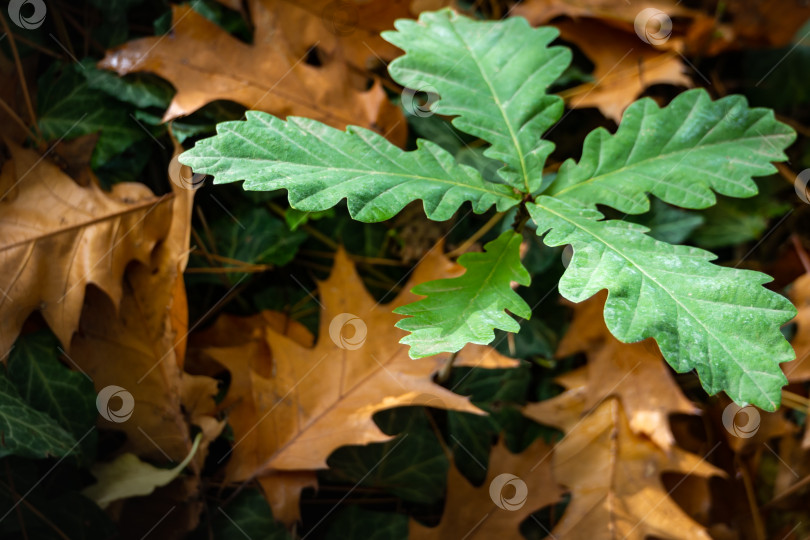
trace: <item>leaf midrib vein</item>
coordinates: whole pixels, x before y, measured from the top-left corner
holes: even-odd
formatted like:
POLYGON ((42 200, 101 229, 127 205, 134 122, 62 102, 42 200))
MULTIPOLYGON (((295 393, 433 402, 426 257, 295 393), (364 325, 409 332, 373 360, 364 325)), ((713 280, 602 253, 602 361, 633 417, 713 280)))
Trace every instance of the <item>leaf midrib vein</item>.
MULTIPOLYGON (((653 276, 646 272, 644 268, 607 240, 602 237, 597 233, 570 219, 566 216, 536 201, 534 204, 549 213, 565 221, 574 227, 597 239, 619 256, 623 258, 662 290, 668 294, 677 305, 681 308, 711 336, 726 352, 731 361, 751 380, 764 397, 768 395, 755 378, 750 376, 749 372, 741 366, 734 355, 726 346, 724 342, 720 339, 685 305, 667 288, 656 280, 653 276)), ((766 399, 774 406, 777 405, 769 398, 766 399)))
MULTIPOLYGON (((783 137, 785 134, 773 134, 763 136, 749 137, 709 144, 698 147, 685 148, 669 153, 662 154, 624 166, 618 169, 594 176, 587 180, 573 184, 560 190, 553 194, 556 198, 570 191, 621 173, 628 169, 645 166, 659 160, 672 158, 684 153, 727 145, 740 143, 744 141, 752 141, 761 139, 776 138, 783 137)), ((575 165, 578 169, 582 160, 575 165)), ((733 183, 733 180, 725 179, 725 180, 733 183)))

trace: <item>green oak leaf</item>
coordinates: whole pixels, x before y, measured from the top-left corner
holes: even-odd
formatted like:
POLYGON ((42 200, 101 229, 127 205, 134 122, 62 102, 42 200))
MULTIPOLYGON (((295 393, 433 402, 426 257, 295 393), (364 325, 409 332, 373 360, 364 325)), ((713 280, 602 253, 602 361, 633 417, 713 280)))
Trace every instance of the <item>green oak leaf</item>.
POLYGON ((620 220, 602 221, 600 212, 542 195, 528 208, 540 235, 547 233, 543 241, 550 246, 570 244, 575 252, 559 286, 560 293, 570 301, 581 302, 604 288, 610 292, 604 310, 605 321, 612 334, 624 342, 637 342, 649 337, 655 338, 665 358, 677 372, 696 369, 704 388, 711 395, 723 390, 735 401, 754 404, 766 410, 775 410, 779 405, 782 387, 787 381, 778 364, 794 358, 794 352, 779 328, 796 314, 796 310, 786 298, 761 286, 772 279, 761 273, 709 264, 716 256, 698 248, 673 245, 658 241, 646 235, 646 227, 620 220))
POLYGON ((248 111, 245 121, 220 123, 217 127, 218 135, 201 141, 180 156, 180 161, 199 173, 215 175, 215 184, 245 180, 244 189, 252 190, 287 189, 290 204, 296 209, 309 212, 327 210, 346 197, 350 214, 359 221, 376 222, 391 218, 413 200, 422 199, 427 217, 440 221, 449 219, 465 201, 471 202, 475 212, 482 213, 495 204, 500 211, 519 203, 519 197, 507 186, 485 182, 474 169, 456 164, 451 155, 434 143, 420 140, 417 150, 405 152, 370 130, 350 125, 345 132, 307 118, 289 117, 286 122, 263 112, 248 111))
POLYGON ((530 283, 529 273, 521 264, 519 251, 522 235, 510 230, 484 246, 485 252, 464 254, 457 261, 467 269, 464 274, 455 278, 430 281, 414 287, 413 293, 428 296, 418 301, 395 309, 395 313, 408 316, 397 323, 396 327, 412 332, 400 342, 411 346, 408 354, 413 358, 420 358, 444 352, 456 352, 469 343, 488 344, 494 340, 494 328, 512 332, 519 332, 519 324, 505 310, 525 319, 530 317, 531 311, 528 305, 510 286, 512 280, 524 286, 530 283))
POLYGON ((499 172, 508 184, 529 194, 540 186, 545 160, 554 148, 553 143, 541 139, 541 135, 560 118, 563 108, 562 98, 545 94, 547 87, 563 73, 571 61, 571 51, 564 47, 547 47, 559 34, 554 27, 532 28, 525 19, 518 17, 497 21, 476 21, 446 9, 442 11, 421 13, 418 21, 399 19, 395 24, 397 31, 383 32, 382 37, 407 52, 389 65, 389 72, 395 80, 413 91, 436 92, 440 98, 430 111, 455 117, 453 123, 458 129, 481 138, 492 145, 484 154, 506 164, 499 172))
MULTIPOLYGON (((640 215, 628 216, 627 220, 649 228, 648 234, 657 240, 675 244, 684 242, 697 229, 706 222, 703 214, 669 205, 653 197, 650 212, 640 215)), ((727 199, 731 201, 742 202, 736 199, 727 199)))
POLYGON ((745 97, 736 95, 713 101, 703 88, 680 93, 667 107, 659 108, 651 98, 644 98, 630 105, 624 113, 618 131, 612 135, 603 128, 597 128, 585 138, 582 157, 578 163, 571 159, 564 162, 547 194, 592 208, 597 204, 609 205, 625 213, 638 214, 649 210, 648 192, 668 203, 687 208, 705 208, 717 202, 714 192, 733 197, 751 197, 757 193, 757 186, 751 177, 771 174, 777 171, 771 162, 786 160, 783 150, 793 142, 796 133, 789 127, 775 120, 772 110, 760 108, 749 108, 745 97))

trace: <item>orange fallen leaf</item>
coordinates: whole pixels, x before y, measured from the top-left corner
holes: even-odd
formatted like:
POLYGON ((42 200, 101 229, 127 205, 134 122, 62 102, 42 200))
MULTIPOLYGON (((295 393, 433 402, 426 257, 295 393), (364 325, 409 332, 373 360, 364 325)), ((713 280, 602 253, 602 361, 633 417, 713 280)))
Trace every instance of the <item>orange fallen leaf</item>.
POLYGON ((634 20, 642 10, 650 8, 659 10, 671 17, 677 16, 682 17, 695 13, 677 0, 648 0, 642 3, 617 2, 613 0, 525 0, 515 7, 513 14, 527 18, 531 24, 536 26, 548 23, 557 17, 564 16, 572 18, 582 18, 586 17, 600 19, 618 26, 623 26, 632 32, 634 20))
MULTIPOLYGON (((802 383, 810 380, 810 273, 801 276, 793 283, 789 297, 797 309, 797 314, 793 321, 796 325, 796 331, 792 341, 792 345, 796 354, 796 359, 781 366, 790 383, 802 383)), ((802 446, 805 450, 810 448, 810 424, 805 430, 802 446)))
MULTIPOLYGON (((213 397, 217 392, 217 382, 209 377, 189 375, 183 372, 184 357, 178 356, 178 343, 183 342, 187 319, 182 273, 187 262, 191 211, 194 192, 180 188, 181 182, 172 182, 173 192, 167 199, 170 203, 171 221, 163 241, 151 255, 149 264, 138 264, 129 268, 123 280, 123 297, 119 307, 95 290, 87 295, 79 330, 72 341, 71 359, 92 378, 97 392, 111 385, 120 387, 134 398, 132 416, 124 421, 112 416, 98 420, 104 428, 122 430, 127 436, 126 449, 140 457, 160 461, 180 461, 187 455, 191 446, 189 423, 197 424, 203 431, 204 439, 193 463, 198 467, 203 463, 208 443, 219 434, 225 423, 214 418, 215 408, 213 397)), ((117 406, 109 402, 108 408, 114 411, 117 406)))
POLYGON ((262 0, 269 10, 273 11, 278 21, 278 28, 296 56, 303 56, 312 45, 316 43, 320 54, 329 59, 341 59, 359 70, 366 70, 371 66, 387 62, 400 55, 402 51, 380 37, 380 32, 394 28, 394 20, 405 18, 414 19, 422 10, 436 10, 454 3, 449 0, 348 0, 310 0, 306 2, 292 2, 288 0, 262 0))
POLYGON ((641 540, 650 536, 665 538, 710 539, 704 528, 689 517, 669 496, 661 480, 661 473, 674 472, 705 477, 724 474, 702 458, 673 446, 667 453, 650 441, 633 433, 619 401, 613 398, 604 401, 591 411, 585 409, 588 391, 584 372, 579 370, 559 380, 568 390, 554 398, 527 406, 523 413, 538 422, 557 427, 565 432, 564 438, 555 446, 552 457, 552 472, 557 481, 570 489, 572 498, 562 518, 551 533, 554 538, 588 538, 594 540, 621 538, 641 540))
MULTIPOLYGON (((431 404, 449 409, 482 414, 470 401, 432 382, 432 377, 449 358, 448 354, 412 360, 399 340, 405 333, 393 326, 401 317, 392 313, 394 307, 416 300, 409 290, 418 282, 458 274, 460 268, 435 250, 422 261, 403 290, 391 303, 380 304, 368 293, 345 252, 338 251, 331 275, 317 286, 323 306, 317 340, 313 346, 300 325, 268 312, 239 320, 226 316, 201 338, 204 343, 217 343, 194 353, 217 362, 231 372, 231 384, 223 406, 228 413, 235 440, 225 474, 226 482, 241 482, 258 476, 266 490, 276 518, 291 522, 298 517, 297 494, 314 479, 313 469, 326 468, 326 459, 337 447, 390 440, 371 419, 375 412, 400 406, 431 404), (233 346, 222 345, 229 335, 233 346)), ((517 361, 504 357, 488 347, 476 346, 461 350, 454 365, 493 368, 515 367, 517 361)))
POLYGON ((712 2, 693 4, 689 7, 676 0, 646 0, 642 2, 618 2, 611 0, 525 0, 517 5, 512 14, 526 17, 534 25, 547 24, 556 17, 565 16, 573 18, 587 17, 600 19, 613 26, 633 32, 637 17, 646 9, 652 9, 666 14, 673 23, 675 33, 684 39, 684 48, 692 54, 703 55, 715 55, 725 51, 746 48, 781 47, 789 45, 793 37, 810 16, 810 8, 802 2, 783 2, 779 0, 741 0, 725 3, 720 11, 712 2))
POLYGON ((584 368, 587 378, 585 409, 590 409, 609 396, 618 397, 628 418, 630 427, 634 433, 647 435, 664 450, 668 450, 675 442, 669 423, 669 416, 676 413, 695 414, 698 410, 683 394, 673 377, 654 341, 649 339, 639 343, 627 344, 620 342, 612 336, 605 325, 602 313, 606 296, 603 292, 595 297, 574 306, 574 318, 570 327, 561 341, 556 356, 563 357, 579 352, 587 352, 589 364, 584 368))
POLYGON ((725 38, 722 43, 714 46, 715 50, 737 49, 746 47, 750 48, 781 47, 789 46, 793 38, 810 17, 810 5, 804 2, 785 2, 781 0, 736 0, 725 5, 724 20, 728 23, 719 25, 721 31, 714 34, 725 38))
POLYGON ((402 114, 387 98, 378 80, 366 91, 365 78, 354 75, 346 63, 337 57, 318 66, 307 64, 307 51, 329 33, 321 27, 314 35, 305 28, 287 26, 290 11, 314 17, 301 9, 303 4, 254 0, 248 4, 255 31, 252 45, 245 44, 186 5, 173 5, 172 30, 166 35, 138 39, 108 52, 98 66, 117 71, 120 75, 143 71, 152 72, 170 81, 178 90, 163 117, 164 121, 190 114, 210 102, 221 99, 235 101, 250 109, 262 110, 283 118, 292 115, 313 118, 338 128, 351 124, 373 129, 397 143, 404 143, 406 128, 402 114))
POLYGON ((741 408, 725 396, 714 404, 714 414, 720 419, 719 423, 723 430, 721 434, 725 436, 729 446, 733 451, 739 454, 752 448, 760 448, 772 439, 795 433, 798 427, 784 416, 789 409, 783 407, 774 412, 762 411, 753 407, 741 408))
POLYGON ((93 284, 111 298, 115 308, 122 298, 122 278, 127 264, 134 260, 146 263, 154 246, 166 235, 172 211, 171 196, 155 197, 145 185, 137 183, 118 183, 109 194, 105 192, 94 182, 82 188, 46 158, 6 140, 12 159, 3 166, 3 184, 13 178, 13 184, 0 193, 0 259, 4 270, 0 280, 0 355, 5 355, 16 339, 25 320, 37 309, 66 349, 70 347, 72 333, 77 329, 87 284, 93 284))
POLYGON ((551 447, 541 439, 537 440, 519 455, 509 452, 502 440, 491 452, 486 479, 481 486, 475 487, 453 466, 448 471, 446 500, 441 522, 435 527, 427 527, 414 520, 410 519, 409 538, 426 540, 450 538, 483 539, 502 537, 519 537, 519 525, 533 513, 548 505, 556 503, 563 493, 552 477, 551 459, 543 459, 550 455, 551 447))
POLYGON ((607 117, 619 123, 623 112, 647 87, 657 84, 669 84, 688 87, 692 86, 691 80, 684 73, 684 65, 678 53, 671 50, 661 51, 641 40, 634 32, 617 29, 595 19, 583 19, 576 21, 563 21, 555 23, 563 39, 577 45, 594 64, 593 81, 564 91, 560 94, 572 108, 596 107, 607 117))

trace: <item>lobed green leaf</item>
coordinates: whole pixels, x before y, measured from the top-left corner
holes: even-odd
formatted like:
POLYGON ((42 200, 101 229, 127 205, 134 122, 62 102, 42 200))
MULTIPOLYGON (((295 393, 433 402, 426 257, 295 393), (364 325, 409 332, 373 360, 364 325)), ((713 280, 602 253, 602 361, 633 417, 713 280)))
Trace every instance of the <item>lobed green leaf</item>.
POLYGON ((464 254, 457 261, 467 269, 464 274, 455 278, 430 281, 414 287, 413 293, 428 296, 416 302, 397 308, 394 313, 410 316, 399 321, 396 326, 411 333, 400 341, 411 346, 409 353, 412 358, 420 358, 444 352, 456 352, 469 343, 488 344, 494 340, 494 328, 512 332, 519 332, 519 325, 505 310, 528 320, 531 313, 529 306, 511 287, 512 280, 524 286, 530 284, 530 275, 521 264, 519 251, 522 236, 510 230, 503 233, 496 239, 484 246, 485 252, 464 254))
POLYGON ((610 332, 623 342, 635 342, 653 336, 667 360, 678 373, 696 369, 704 388, 711 394, 724 390, 734 401, 751 403, 770 411, 779 406, 782 385, 787 382, 778 364, 795 358, 793 350, 779 329, 796 314, 796 310, 786 298, 761 286, 772 279, 761 273, 718 266, 710 263, 716 256, 698 248, 671 245, 648 237, 645 227, 619 220, 602 221, 600 212, 542 195, 528 208, 540 235, 548 232, 543 241, 550 246, 571 244, 575 253, 559 285, 560 294, 572 301, 581 302, 602 289, 608 289, 609 295, 603 312, 610 332))
POLYGON ((524 18, 516 17, 498 21, 475 21, 446 9, 442 11, 421 13, 418 21, 400 19, 394 24, 398 31, 384 32, 381 37, 407 52, 389 65, 389 73, 399 83, 415 91, 436 91, 440 98, 431 110, 439 114, 457 116, 452 122, 458 129, 481 138, 492 145, 484 154, 506 164, 499 172, 508 185, 530 194, 540 187, 545 160, 554 148, 553 143, 541 139, 541 135, 561 117, 564 102, 558 97, 546 95, 546 88, 559 77, 572 60, 570 50, 564 47, 547 47, 559 34, 554 27, 532 28, 524 18))
POLYGON ((705 208, 716 203, 714 192, 733 197, 751 197, 758 192, 752 177, 771 174, 777 171, 771 162, 786 160, 783 150, 795 140, 795 133, 790 127, 775 120, 772 110, 760 108, 749 108, 745 97, 736 95, 713 101, 702 88, 680 93, 667 107, 659 108, 651 98, 644 98, 628 106, 616 133, 612 135, 600 127, 586 136, 580 161, 568 160, 562 165, 547 194, 592 208, 597 204, 606 204, 626 213, 637 214, 649 210, 648 192, 668 203, 687 208, 705 208))
POLYGON ((476 170, 456 163, 450 154, 433 143, 420 140, 417 150, 405 152, 372 131, 350 125, 345 132, 310 119, 291 117, 284 121, 263 112, 248 111, 245 121, 219 123, 217 136, 202 140, 181 155, 180 161, 199 173, 215 175, 215 184, 245 180, 244 188, 250 190, 287 189, 290 205, 301 211, 314 212, 329 209, 346 197, 351 216, 359 221, 376 222, 391 218, 411 201, 422 199, 427 217, 440 221, 449 219, 464 202, 471 202, 474 212, 482 213, 495 205, 500 212, 519 203, 519 197, 507 186, 485 182, 476 170))

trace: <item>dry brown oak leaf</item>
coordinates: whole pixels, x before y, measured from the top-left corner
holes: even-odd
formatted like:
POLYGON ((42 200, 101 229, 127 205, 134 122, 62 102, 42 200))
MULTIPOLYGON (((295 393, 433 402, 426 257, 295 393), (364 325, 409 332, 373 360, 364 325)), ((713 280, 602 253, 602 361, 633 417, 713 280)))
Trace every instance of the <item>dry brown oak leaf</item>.
POLYGON ((320 57, 328 60, 340 59, 360 70, 365 70, 371 67, 383 67, 385 63, 400 55, 402 51, 380 37, 382 31, 394 29, 394 21, 404 18, 413 19, 422 11, 439 9, 453 4, 450 0, 311 0, 304 2, 292 0, 259 0, 275 15, 279 28, 296 57, 304 56, 315 43, 320 57))
POLYGON ((576 19, 585 17, 600 19, 604 21, 633 31, 634 22, 640 11, 645 8, 651 8, 662 11, 671 17, 685 17, 695 13, 680 2, 673 0, 658 0, 646 1, 641 4, 634 4, 612 0, 525 0, 515 5, 512 15, 525 17, 531 24, 536 26, 548 23, 558 17, 565 16, 576 19))
POLYGON ((188 313, 182 274, 188 259, 191 212, 194 192, 180 187, 182 181, 175 179, 170 197, 172 218, 165 240, 154 250, 148 264, 136 264, 129 267, 123 279, 124 295, 118 307, 95 289, 88 292, 79 328, 73 339, 70 357, 77 366, 92 378, 97 392, 110 385, 121 387, 134 398, 131 416, 124 421, 111 415, 120 405, 118 401, 108 403, 110 419, 99 416, 99 427, 125 432, 127 439, 124 449, 146 459, 161 462, 182 460, 191 448, 190 423, 201 427, 203 440, 192 464, 198 467, 202 465, 209 442, 218 436, 225 423, 215 419, 216 407, 212 397, 218 393, 217 382, 210 377, 184 373, 184 346, 188 313))
POLYGON ((166 236, 172 216, 172 196, 155 197, 145 185, 138 183, 118 183, 110 193, 105 192, 94 182, 82 188, 57 167, 35 152, 6 141, 11 157, 2 167, 0 199, 0 322, 0 358, 5 358, 29 315, 38 309, 65 349, 70 348, 71 336, 78 326, 87 284, 92 284, 109 296, 113 306, 118 306, 122 296, 122 278, 127 264, 134 260, 146 263, 155 245, 166 236))
MULTIPOLYGON (((796 359, 783 365, 783 370, 791 383, 810 381, 810 273, 801 276, 794 282, 789 296, 797 309, 797 314, 793 321, 796 325, 796 332, 792 340, 792 344, 796 354, 796 359)), ((804 435, 802 447, 810 450, 810 425, 809 423, 804 435)))
MULTIPOLYGON (((234 366, 229 389, 219 408, 232 416, 230 422, 235 431, 241 434, 245 447, 235 454, 240 459, 248 456, 254 466, 258 466, 262 449, 256 446, 259 441, 249 436, 251 428, 262 411, 258 410, 259 403, 253 395, 253 373, 266 378, 272 377, 273 358, 265 333, 269 327, 306 347, 311 347, 315 338, 306 327, 281 312, 264 311, 250 317, 244 317, 222 314, 212 326, 193 336, 189 351, 189 364, 196 371, 216 376, 224 367, 232 364, 226 359, 233 354, 242 354, 247 364, 244 369, 234 366), (222 361, 222 366, 206 354, 209 350, 222 361)), ((305 488, 318 486, 315 470, 269 472, 258 478, 266 499, 272 508, 274 519, 289 526, 300 519, 299 501, 301 491, 305 488)))
POLYGON ((409 528, 409 540, 437 540, 450 538, 483 539, 520 537, 519 528, 521 523, 533 513, 558 501, 563 493, 552 478, 551 459, 543 459, 551 454, 551 448, 542 439, 538 439, 520 454, 511 454, 502 441, 491 451, 486 479, 481 486, 474 486, 454 467, 449 468, 447 480, 447 494, 441 521, 436 527, 427 527, 412 519, 409 528), (525 498, 519 488, 521 482, 526 488, 525 498), (505 481, 514 481, 509 486, 505 481))
POLYGON ((571 491, 571 501, 562 518, 551 533, 554 538, 600 540, 617 539, 642 540, 650 536, 665 539, 711 539, 705 529, 691 518, 670 498, 661 479, 661 473, 672 472, 703 477, 724 474, 704 459, 674 446, 667 453, 646 438, 635 435, 630 428, 620 402, 614 398, 604 400, 592 410, 586 409, 587 377, 581 369, 557 379, 567 390, 555 398, 526 406, 524 414, 538 422, 556 427, 564 431, 566 435, 555 446, 551 458, 553 478, 571 491))
POLYGON ((576 21, 561 21, 555 24, 563 39, 577 45, 594 64, 593 82, 589 82, 564 91, 560 94, 572 108, 597 107, 602 114, 618 124, 625 109, 640 96, 647 87, 657 84, 669 84, 688 87, 692 86, 692 82, 684 73, 684 64, 678 53, 672 50, 659 50, 644 42, 632 31, 618 29, 596 19, 583 19, 576 21))
POLYGON ((110 51, 98 66, 116 71, 121 75, 140 71, 152 72, 171 82, 177 91, 162 120, 167 121, 192 113, 210 102, 221 99, 234 101, 250 109, 265 111, 281 118, 292 115, 312 118, 341 129, 350 124, 375 130, 397 144, 405 143, 406 127, 401 111, 388 100, 378 79, 366 90, 366 76, 358 77, 341 58, 328 59, 319 67, 307 63, 307 49, 319 42, 306 43, 303 52, 294 42, 303 36, 284 23, 285 10, 296 9, 292 3, 254 0, 249 3, 255 31, 252 46, 240 41, 186 5, 173 5, 172 29, 168 34, 138 39, 110 51))
POLYGON ((796 359, 783 365, 783 370, 791 383, 798 382, 804 382, 810 380, 810 273, 801 276, 793 283, 789 297, 797 309, 797 314, 793 321, 796 325, 796 332, 792 340, 792 344, 796 354, 796 359))
MULTIPOLYGON (((366 290, 351 261, 343 251, 338 251, 330 277, 317 285, 322 305, 317 341, 298 323, 287 321, 283 315, 266 312, 240 321, 221 317, 210 334, 201 337, 202 342, 217 343, 198 352, 200 357, 215 361, 231 372, 231 384, 223 405, 234 433, 234 443, 225 474, 227 482, 241 482, 258 476, 276 518, 288 523, 297 519, 300 488, 314 483, 314 470, 327 467, 326 458, 339 446, 365 444, 390 440, 371 419, 375 412, 401 406, 429 404, 453 410, 482 414, 470 401, 432 382, 432 377, 449 359, 448 354, 413 360, 408 357, 407 347, 398 342, 406 333, 393 325, 402 317, 392 313, 393 308, 418 299, 409 289, 423 281, 459 275, 463 270, 435 249, 415 269, 410 280, 390 303, 380 304, 366 290)), ((453 365, 488 368, 516 367, 517 362, 486 346, 468 346, 459 353, 453 365)))
POLYGON ((574 315, 571 325, 560 343, 555 356, 561 358, 580 352, 586 353, 588 362, 584 369, 587 376, 586 409, 590 409, 609 396, 614 396, 620 399, 632 432, 648 436, 664 450, 668 450, 675 442, 669 422, 670 415, 678 413, 687 414, 697 414, 697 409, 684 395, 674 379, 654 341, 650 339, 638 343, 626 344, 619 341, 610 334, 602 316, 606 294, 602 293, 574 306, 574 315))
MULTIPOLYGON (((725 3, 723 11, 718 13, 715 2, 700 2, 691 4, 697 9, 693 9, 676 0, 652 0, 641 3, 619 2, 612 0, 524 0, 516 5, 513 14, 526 17, 533 25, 545 24, 558 16, 599 18, 612 25, 634 31, 635 20, 643 9, 652 8, 666 14, 674 22, 675 30, 685 33, 685 48, 693 54, 704 55, 715 55, 727 50, 789 46, 794 36, 810 16, 810 6, 800 1, 768 0, 737 0, 725 3), (722 13, 722 21, 715 18, 722 13)), ((659 31, 654 22, 648 29, 653 32, 659 31)))

